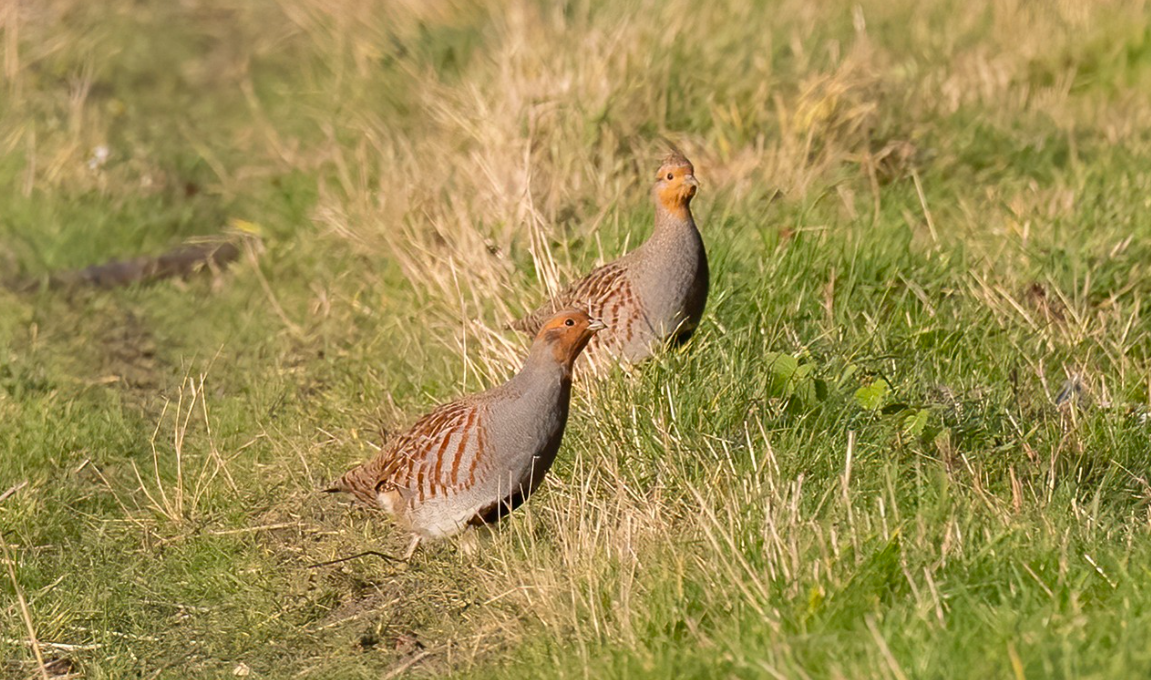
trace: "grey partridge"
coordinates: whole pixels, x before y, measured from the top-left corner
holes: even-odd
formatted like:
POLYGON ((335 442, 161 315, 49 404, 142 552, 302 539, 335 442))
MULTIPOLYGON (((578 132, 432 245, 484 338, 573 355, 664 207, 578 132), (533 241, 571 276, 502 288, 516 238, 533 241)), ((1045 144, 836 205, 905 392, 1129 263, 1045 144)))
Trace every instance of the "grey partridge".
POLYGON ((698 187, 691 161, 674 150, 660 166, 654 187, 655 225, 653 233, 645 243, 619 259, 599 267, 561 292, 556 298, 510 325, 514 329, 534 334, 558 307, 579 307, 606 324, 609 329, 593 338, 588 351, 600 369, 606 364, 599 358, 606 353, 629 364, 644 360, 666 343, 686 341, 698 324, 706 303, 709 285, 709 272, 705 248, 689 207, 698 187))
POLYGON ((347 472, 327 491, 348 492, 367 505, 381 508, 414 535, 404 559, 409 558, 422 538, 440 538, 456 534, 467 526, 493 522, 519 506, 536 490, 557 455, 568 416, 573 365, 577 357, 604 324, 580 310, 571 309, 552 315, 541 325, 521 370, 508 383, 440 406, 393 440, 373 459, 347 472))

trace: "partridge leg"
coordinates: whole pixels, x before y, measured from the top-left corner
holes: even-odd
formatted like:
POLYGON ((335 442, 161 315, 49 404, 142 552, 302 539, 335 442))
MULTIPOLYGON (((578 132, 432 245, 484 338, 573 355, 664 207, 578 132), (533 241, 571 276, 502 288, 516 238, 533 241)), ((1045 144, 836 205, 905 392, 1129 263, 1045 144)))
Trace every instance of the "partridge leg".
POLYGON ((410 561, 422 538, 418 535, 413 535, 411 541, 402 558, 404 562, 410 561))
POLYGON ((479 537, 476 530, 467 530, 459 536, 458 545, 458 549, 461 554, 468 556, 477 555, 480 549, 479 537))

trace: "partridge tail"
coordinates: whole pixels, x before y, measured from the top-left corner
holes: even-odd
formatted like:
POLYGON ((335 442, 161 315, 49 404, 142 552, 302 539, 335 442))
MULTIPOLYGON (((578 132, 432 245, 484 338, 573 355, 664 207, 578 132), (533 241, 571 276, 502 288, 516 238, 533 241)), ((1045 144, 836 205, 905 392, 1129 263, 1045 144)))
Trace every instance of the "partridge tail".
POLYGON ((533 314, 511 321, 506 324, 506 328, 516 331, 522 332, 533 335, 538 332, 539 322, 534 319, 535 314, 533 314))
POLYGON ((512 321, 507 324, 508 328, 534 336, 538 333, 544 322, 566 306, 564 296, 562 295, 539 307, 523 317, 512 321))
POLYGON ((328 493, 351 492, 352 490, 349 478, 362 469, 364 465, 360 465, 350 470, 336 480, 330 483, 328 487, 323 489, 323 492, 328 493))

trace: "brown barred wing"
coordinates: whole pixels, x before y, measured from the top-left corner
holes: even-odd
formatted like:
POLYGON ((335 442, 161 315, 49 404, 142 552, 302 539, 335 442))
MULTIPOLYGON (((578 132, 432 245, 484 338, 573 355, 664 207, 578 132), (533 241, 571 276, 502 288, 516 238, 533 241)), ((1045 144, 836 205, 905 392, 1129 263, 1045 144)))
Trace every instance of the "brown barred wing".
POLYGON ((602 266, 594 270, 585 277, 566 288, 554 298, 524 317, 511 323, 511 328, 533 335, 537 334, 544 322, 561 309, 575 307, 585 310, 591 317, 598 318, 611 326, 611 321, 601 316, 603 309, 610 309, 617 303, 622 302, 621 295, 633 300, 625 266, 621 262, 617 261, 602 266))
POLYGON ((482 420, 485 410, 481 404, 463 400, 441 406, 419 420, 407 431, 393 439, 376 458, 344 475, 331 490, 350 492, 361 501, 378 506, 380 492, 396 491, 408 503, 421 503, 433 498, 453 495, 474 485, 476 469, 481 463, 488 443, 482 420))
POLYGON ((636 338, 650 331, 646 314, 641 301, 635 292, 630 279, 621 267, 613 272, 607 273, 589 284, 586 292, 581 292, 573 302, 575 306, 583 306, 589 315, 602 321, 608 328, 592 337, 587 353, 596 362, 605 348, 611 355, 622 356, 636 338))

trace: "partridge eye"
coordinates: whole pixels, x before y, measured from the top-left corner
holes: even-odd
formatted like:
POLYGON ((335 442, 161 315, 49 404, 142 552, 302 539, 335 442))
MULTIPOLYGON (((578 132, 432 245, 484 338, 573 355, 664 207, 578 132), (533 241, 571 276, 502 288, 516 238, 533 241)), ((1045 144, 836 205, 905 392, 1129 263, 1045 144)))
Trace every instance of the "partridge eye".
POLYGON ((566 320, 565 321, 565 325, 570 327, 574 325, 574 321, 572 319, 568 319, 566 320))
POLYGON ((666 177, 667 181, 668 179, 669 181, 674 179, 674 174, 672 173, 668 173, 666 177))

